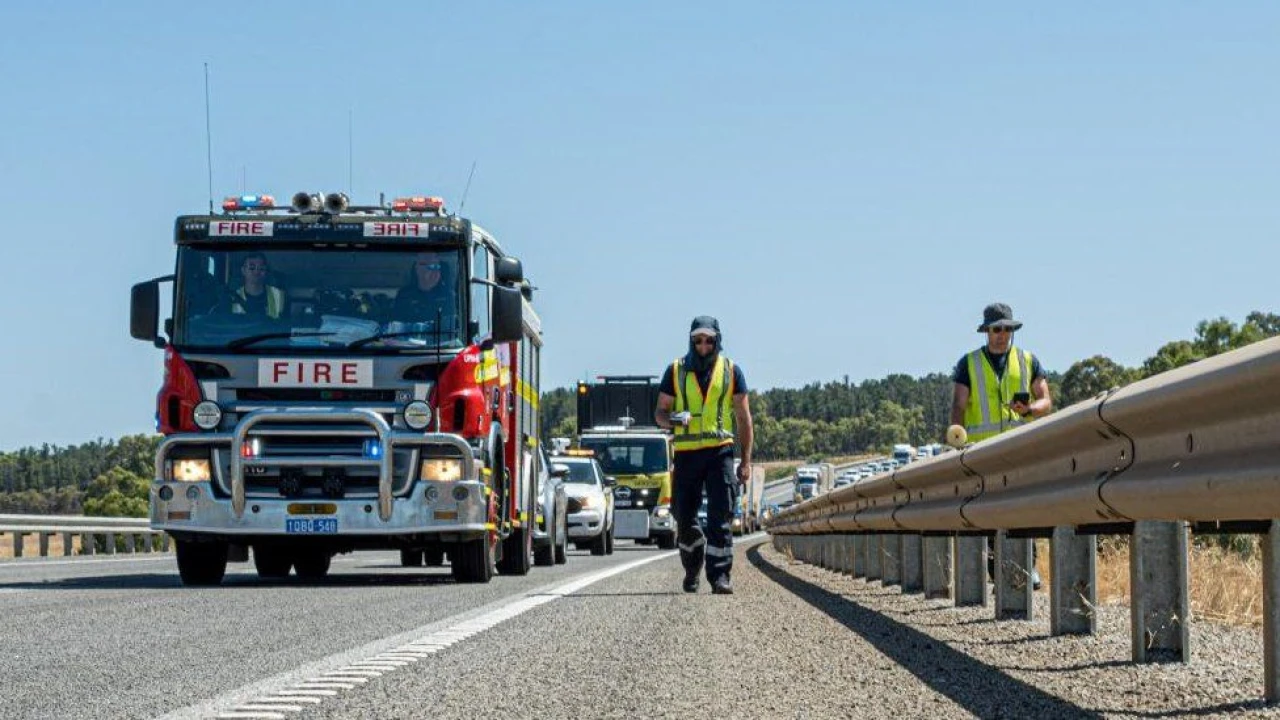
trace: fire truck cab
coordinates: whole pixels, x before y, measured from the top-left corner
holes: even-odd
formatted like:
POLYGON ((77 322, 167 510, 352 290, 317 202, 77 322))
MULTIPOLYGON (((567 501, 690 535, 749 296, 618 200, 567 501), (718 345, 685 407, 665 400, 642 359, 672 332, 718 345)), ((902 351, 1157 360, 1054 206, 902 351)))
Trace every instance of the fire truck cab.
POLYGON ((403 557, 447 555, 457 581, 486 583, 495 571, 523 575, 530 567, 536 485, 526 456, 537 451, 540 326, 520 261, 506 254, 493 236, 467 219, 446 213, 440 198, 408 197, 388 205, 352 206, 345 195, 298 193, 289 207, 277 208, 271 196, 228 197, 220 214, 178 216, 175 225, 176 262, 173 274, 137 284, 131 291, 131 334, 164 350, 164 380, 157 397, 156 427, 165 437, 157 452, 150 502, 151 526, 174 537, 181 580, 190 586, 221 583, 228 560, 247 560, 250 547, 259 576, 323 578, 334 555, 360 549, 400 549, 403 557), (161 285, 171 285, 171 317, 161 322, 161 285))

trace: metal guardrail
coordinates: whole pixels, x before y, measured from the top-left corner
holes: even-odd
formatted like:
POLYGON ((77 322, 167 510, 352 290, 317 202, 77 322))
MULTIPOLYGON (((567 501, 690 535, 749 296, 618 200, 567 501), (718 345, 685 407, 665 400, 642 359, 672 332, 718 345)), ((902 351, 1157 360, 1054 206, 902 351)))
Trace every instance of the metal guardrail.
POLYGON ((81 540, 80 555, 115 554, 117 550, 117 537, 122 539, 124 553, 153 552, 158 544, 161 552, 169 551, 169 535, 150 529, 149 518, 125 518, 76 516, 0 514, 0 535, 9 534, 13 536, 14 558, 24 557, 25 536, 38 535, 39 556, 48 557, 51 536, 62 535, 62 556, 72 556, 74 549, 74 537, 79 536, 81 540), (97 539, 100 535, 103 539, 102 550, 98 549, 97 539))
POLYGON ((1266 699, 1280 701, 1280 337, 1164 373, 1104 394, 968 448, 905 466, 783 510, 767 525, 777 548, 792 551, 798 558, 935 597, 953 597, 957 604, 987 604, 987 536, 995 536, 995 617, 1031 617, 1032 537, 1051 537, 1051 629, 1053 634, 1094 633, 1096 533, 1130 533, 1132 658, 1138 662, 1170 657, 1189 661, 1188 531, 1264 533, 1263 560, 1266 699))

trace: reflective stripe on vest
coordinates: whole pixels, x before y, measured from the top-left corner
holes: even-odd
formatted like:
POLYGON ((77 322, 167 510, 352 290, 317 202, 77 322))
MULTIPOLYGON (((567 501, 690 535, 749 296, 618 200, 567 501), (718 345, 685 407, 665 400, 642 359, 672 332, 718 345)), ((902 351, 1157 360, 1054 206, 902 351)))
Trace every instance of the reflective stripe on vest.
POLYGON ((969 442, 976 442, 1003 433, 1027 422, 1007 407, 1016 392, 1030 392, 1031 372, 1033 357, 1030 353, 1011 346, 1003 377, 997 377, 994 368, 981 348, 970 353, 967 359, 970 382, 970 394, 964 417, 964 423, 969 442))
MULTIPOLYGON (((266 286, 266 316, 273 319, 279 318, 284 304, 284 292, 279 288, 272 286, 266 286)), ((244 306, 238 303, 233 303, 232 308, 232 314, 245 314, 246 311, 244 306)), ((243 300, 247 301, 246 290, 242 287, 235 292, 236 296, 243 300)))
POLYGON ((704 397, 696 377, 685 368, 682 359, 677 359, 671 367, 675 394, 674 412, 690 411, 691 417, 688 427, 674 426, 674 448, 677 452, 732 445, 734 441, 734 425, 731 405, 733 393, 733 364, 726 357, 718 356, 704 397))

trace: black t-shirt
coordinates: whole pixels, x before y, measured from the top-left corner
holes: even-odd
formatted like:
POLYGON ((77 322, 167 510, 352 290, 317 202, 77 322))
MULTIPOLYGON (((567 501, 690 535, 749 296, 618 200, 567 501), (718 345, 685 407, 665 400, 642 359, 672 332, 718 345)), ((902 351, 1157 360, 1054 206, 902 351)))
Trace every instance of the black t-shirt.
POLYGON ((242 309, 244 314, 249 315, 263 317, 267 316, 267 300, 269 290, 256 295, 251 294, 246 290, 242 291, 243 298, 237 298, 237 303, 242 309))
MULTIPOLYGON (((971 388, 971 381, 968 366, 968 353, 961 357, 953 372, 952 379, 955 383, 971 388)), ((992 354, 987 347, 982 347, 983 352, 995 371, 997 378, 1003 378, 1008 359, 1008 353, 998 355, 992 354)), ((1038 357, 1033 355, 1031 369, 1031 382, 1047 377, 1038 357)))
MULTIPOLYGON (((741 366, 734 361, 733 366, 733 375, 734 395, 748 393, 748 387, 741 366)), ((674 380, 672 373, 672 365, 668 363, 660 382, 660 392, 674 397, 676 394, 674 380)), ((715 365, 711 365, 703 372, 694 374, 702 393, 706 393, 711 381, 711 374, 715 365)))
POLYGON ((421 290, 415 283, 398 291, 392 307, 392 318, 404 322, 435 322, 438 311, 444 323, 445 329, 450 329, 452 322, 456 321, 456 295, 441 284, 430 290, 421 290))

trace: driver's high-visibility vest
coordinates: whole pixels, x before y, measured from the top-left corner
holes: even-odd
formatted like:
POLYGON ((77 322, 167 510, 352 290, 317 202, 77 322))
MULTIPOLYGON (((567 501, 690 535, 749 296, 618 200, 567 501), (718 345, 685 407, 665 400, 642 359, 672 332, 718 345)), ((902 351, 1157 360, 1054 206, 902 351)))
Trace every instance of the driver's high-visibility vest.
POLYGON ((714 365, 707 390, 704 395, 694 374, 684 367, 683 358, 676 360, 672 366, 672 375, 675 392, 674 412, 691 412, 691 418, 688 426, 674 425, 674 450, 678 452, 719 447, 734 444, 734 414, 732 406, 734 375, 732 362, 720 355, 714 365))
MULTIPOLYGON (((266 297, 266 316, 273 319, 279 318, 284 305, 285 296, 284 291, 279 288, 272 286, 265 287, 266 297)), ((242 314, 246 313, 245 306, 237 302, 232 304, 232 313, 237 314, 242 314)), ((241 287, 234 293, 239 299, 247 301, 247 297, 245 289, 241 287)))
POLYGON ((1027 422, 1008 407, 1016 392, 1030 392, 1033 354, 1011 346, 1009 352, 1003 377, 997 377, 995 370, 981 347, 969 354, 967 359, 970 384, 970 391, 964 417, 964 424, 969 442, 976 442, 1015 428, 1027 422))

